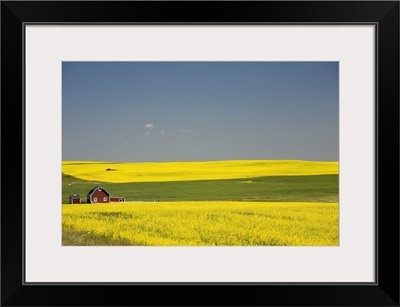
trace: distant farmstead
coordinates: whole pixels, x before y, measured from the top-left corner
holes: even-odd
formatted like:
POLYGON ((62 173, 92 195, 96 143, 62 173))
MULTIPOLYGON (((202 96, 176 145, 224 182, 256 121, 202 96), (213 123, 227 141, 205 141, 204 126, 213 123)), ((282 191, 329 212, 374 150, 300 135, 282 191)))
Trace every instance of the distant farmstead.
POLYGON ((120 197, 110 196, 110 193, 100 186, 96 186, 88 192, 87 197, 87 203, 100 203, 121 202, 125 202, 125 198, 124 197, 120 197))
POLYGON ((72 194, 74 195, 70 195, 69 199, 69 203, 72 204, 80 204, 81 202, 81 200, 80 195, 76 194, 72 194))

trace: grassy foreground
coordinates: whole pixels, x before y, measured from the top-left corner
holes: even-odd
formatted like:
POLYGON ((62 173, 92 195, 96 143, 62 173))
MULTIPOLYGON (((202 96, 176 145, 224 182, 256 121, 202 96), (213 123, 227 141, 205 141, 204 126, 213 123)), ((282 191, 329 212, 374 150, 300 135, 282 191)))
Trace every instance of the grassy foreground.
POLYGON ((280 202, 238 202, 214 201, 190 202, 179 202, 136 203, 120 204, 88 205, 62 205, 63 245, 109 245, 160 246, 335 246, 339 244, 339 235, 338 204, 334 203, 280 202))

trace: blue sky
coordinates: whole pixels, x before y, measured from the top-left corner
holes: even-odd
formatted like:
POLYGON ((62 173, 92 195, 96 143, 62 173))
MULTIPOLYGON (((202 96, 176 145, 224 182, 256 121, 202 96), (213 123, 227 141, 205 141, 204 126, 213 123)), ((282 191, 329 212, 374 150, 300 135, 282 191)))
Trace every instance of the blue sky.
POLYGON ((335 62, 63 62, 62 67, 62 160, 122 161, 132 162, 155 161, 189 161, 255 159, 291 159, 323 161, 337 161, 339 152, 339 95, 338 80, 339 64, 335 62))

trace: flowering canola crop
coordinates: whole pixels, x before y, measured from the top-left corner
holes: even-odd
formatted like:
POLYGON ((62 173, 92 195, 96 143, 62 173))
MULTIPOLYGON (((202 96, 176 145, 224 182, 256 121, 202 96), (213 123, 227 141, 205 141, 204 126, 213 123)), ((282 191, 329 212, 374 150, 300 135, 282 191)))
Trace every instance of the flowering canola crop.
POLYGON ((225 179, 248 178, 267 176, 298 176, 332 174, 338 174, 339 170, 339 166, 337 161, 326 162, 316 161, 288 160, 233 160, 229 161, 179 162, 154 162, 132 163, 99 162, 85 161, 62 161, 62 173, 73 176, 83 180, 107 182, 112 183, 145 182, 184 181, 193 180, 212 180, 225 179))
POLYGON ((339 222, 338 203, 277 202, 243 202, 221 201, 202 201, 196 202, 187 201, 183 202, 167 202, 82 205, 62 205, 63 245, 121 245, 144 246, 273 246, 339 246, 339 222))

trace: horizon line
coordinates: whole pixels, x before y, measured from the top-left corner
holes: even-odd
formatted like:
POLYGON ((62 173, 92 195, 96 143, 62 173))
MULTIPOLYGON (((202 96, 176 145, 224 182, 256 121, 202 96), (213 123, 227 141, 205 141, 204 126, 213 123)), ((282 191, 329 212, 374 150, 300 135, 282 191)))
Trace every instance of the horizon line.
POLYGON ((317 160, 295 159, 219 159, 217 160, 179 160, 157 161, 114 161, 108 160, 110 161, 102 160, 60 160, 63 162, 79 162, 106 163, 164 163, 193 162, 212 162, 235 161, 294 161, 317 162, 339 162, 339 160, 317 160))

